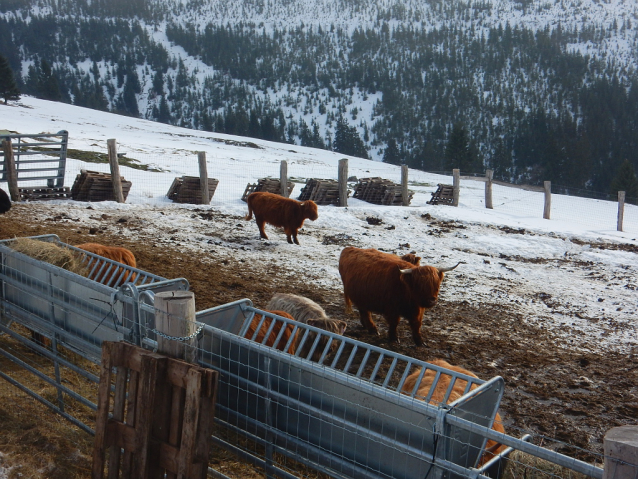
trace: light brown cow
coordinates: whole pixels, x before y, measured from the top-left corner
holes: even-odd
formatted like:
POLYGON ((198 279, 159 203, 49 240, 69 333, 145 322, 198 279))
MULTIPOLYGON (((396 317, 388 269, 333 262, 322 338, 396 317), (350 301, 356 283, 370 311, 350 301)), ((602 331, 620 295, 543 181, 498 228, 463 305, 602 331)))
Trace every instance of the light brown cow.
POLYGON ((318 212, 316 203, 311 200, 302 202, 275 194, 267 192, 254 192, 247 197, 248 213, 245 219, 250 221, 254 212, 256 222, 259 229, 261 238, 268 239, 264 229, 265 222, 277 227, 282 227, 287 237, 288 243, 300 244, 297 238, 298 231, 303 225, 305 219, 310 219, 312 222, 318 218, 318 212))
POLYGON ((425 309, 435 306, 445 272, 454 269, 457 265, 451 268, 438 268, 431 266, 417 266, 393 254, 381 252, 375 249, 363 249, 347 246, 340 255, 339 270, 344 288, 346 311, 350 311, 353 303, 358 308, 361 324, 371 332, 378 334, 378 330, 371 316, 372 312, 382 314, 389 326, 389 341, 398 342, 397 329, 400 318, 405 317, 409 322, 415 344, 420 347, 423 343, 420 329, 425 309))
MULTIPOLYGON (((275 293, 265 308, 269 310, 281 310, 290 314, 296 321, 340 335, 344 334, 347 325, 345 321, 332 319, 328 317, 322 307, 315 302, 309 299, 298 295, 283 293, 275 293)), ((310 332, 300 353, 300 357, 307 357, 316 337, 315 332, 310 332)), ((322 336, 319 341, 311 359, 317 361, 323 352, 328 341, 328 337, 322 336)), ((330 350, 333 351, 337 346, 337 342, 332 340, 330 350)), ((298 342, 300 342, 303 334, 298 337, 298 342)))
MULTIPOLYGON (((256 313, 244 337, 269 346, 274 347, 283 352, 287 343, 291 336, 294 329, 294 325, 280 320, 276 321, 274 326, 267 340, 263 343, 266 334, 274 318, 266 316, 260 329, 254 340, 253 337, 262 319, 262 315, 256 313), (276 339, 285 324, 284 331, 279 341, 275 344, 276 339)), ((297 343, 297 338, 299 331, 297 330, 293 339, 286 351, 291 354, 295 354, 297 343)), ((294 319, 291 315, 284 311, 279 311, 276 310, 267 312, 293 320, 294 319)))
MULTIPOLYGON (((443 402, 452 378, 449 374, 442 373, 439 378, 433 392, 429 402, 437 405, 443 402)), ((429 395, 436 374, 436 370, 432 369, 427 369, 414 396, 421 400, 429 395)), ((487 440, 486 449, 479 463, 479 467, 484 464, 496 455, 500 454, 507 447, 492 440, 487 440)), ((451 393, 447 400, 447 404, 454 402, 464 395, 465 388, 467 387, 467 381, 458 378, 454 383, 451 393)), ((436 359, 428 362, 434 365, 461 373, 471 377, 478 378, 475 374, 464 368, 452 365, 443 359, 436 359)), ((402 388, 402 392, 411 395, 421 371, 420 368, 407 377, 402 388)), ((501 417, 497 412, 491 429, 498 432, 505 433, 501 417)), ((476 389, 477 385, 475 384, 470 387, 470 390, 476 389)))
MULTIPOLYGON (((129 250, 123 247, 111 246, 107 246, 96 243, 85 243, 75 246, 78 248, 129 266, 136 268, 136 260, 134 254, 129 250)), ((99 267, 89 275, 90 279, 113 287, 117 287, 127 281, 134 282, 136 275, 135 273, 131 274, 119 267, 113 267, 109 268, 110 265, 106 265, 103 269, 99 267)))

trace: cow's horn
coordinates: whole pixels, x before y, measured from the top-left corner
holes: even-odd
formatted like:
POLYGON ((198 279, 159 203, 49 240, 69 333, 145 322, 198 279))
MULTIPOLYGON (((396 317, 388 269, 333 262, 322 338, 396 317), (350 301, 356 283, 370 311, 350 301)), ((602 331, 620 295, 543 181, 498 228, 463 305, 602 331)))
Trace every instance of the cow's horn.
POLYGON ((461 264, 463 262, 458 262, 455 266, 446 268, 437 268, 440 273, 448 272, 449 271, 454 270, 457 266, 461 264))
POLYGON ((411 268, 407 268, 409 269, 400 269, 400 273, 403 274, 409 274, 413 273, 413 269, 411 268))

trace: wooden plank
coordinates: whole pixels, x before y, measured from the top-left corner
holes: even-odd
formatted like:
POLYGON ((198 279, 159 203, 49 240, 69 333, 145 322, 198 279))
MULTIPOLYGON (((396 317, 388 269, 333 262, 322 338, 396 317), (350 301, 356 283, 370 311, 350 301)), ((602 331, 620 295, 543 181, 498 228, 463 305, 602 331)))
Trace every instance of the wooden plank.
MULTIPOLYGON (((140 378, 137 370, 129 369, 130 372, 129 377, 129 389, 127 397, 126 412, 126 424, 133 426, 135 426, 135 419, 136 403, 138 392, 138 387, 140 378)), ((126 449, 123 456, 121 470, 122 468, 122 478, 130 477, 133 457, 132 453, 132 449, 126 449)))
POLYGON ((102 479, 104 472, 104 466, 106 447, 106 432, 109 410, 111 375, 111 359, 112 343, 104 341, 102 348, 102 353, 100 371, 100 382, 98 388, 98 400, 96 418, 94 446, 93 452, 92 475, 92 479, 102 479))
POLYGON ((186 397, 183 415, 180 453, 177 478, 180 479, 190 478, 191 470, 195 457, 197 434, 201 401, 202 376, 201 372, 192 367, 188 373, 186 380, 187 384, 186 393, 186 397))
MULTIPOLYGON (((112 419, 120 422, 124 420, 124 415, 126 403, 126 390, 128 375, 128 369, 118 365, 116 375, 112 419)), ((121 462, 121 450, 119 446, 111 446, 109 454, 108 479, 116 479, 118 476, 121 462)))

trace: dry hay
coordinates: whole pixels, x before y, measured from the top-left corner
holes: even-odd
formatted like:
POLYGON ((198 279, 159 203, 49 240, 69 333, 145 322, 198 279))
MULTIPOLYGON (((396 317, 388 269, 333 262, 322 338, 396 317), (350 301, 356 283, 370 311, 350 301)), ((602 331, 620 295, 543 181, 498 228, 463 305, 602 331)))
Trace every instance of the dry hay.
POLYGON ((88 273, 86 266, 82 263, 82 259, 77 256, 68 248, 59 246, 53 243, 26 238, 18 238, 8 244, 13 249, 32 258, 49 263, 69 271, 86 277, 88 273))

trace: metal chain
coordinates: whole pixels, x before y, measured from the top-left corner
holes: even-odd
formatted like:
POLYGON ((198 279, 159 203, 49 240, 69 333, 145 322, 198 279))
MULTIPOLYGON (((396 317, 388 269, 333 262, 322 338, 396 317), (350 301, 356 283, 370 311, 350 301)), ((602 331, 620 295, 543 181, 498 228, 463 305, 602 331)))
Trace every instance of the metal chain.
POLYGON ((170 336, 162 332, 152 328, 149 328, 150 330, 159 336, 163 337, 164 339, 184 342, 192 339, 198 336, 203 331, 204 324, 202 323, 197 330, 190 335, 185 337, 178 337, 170 336))

